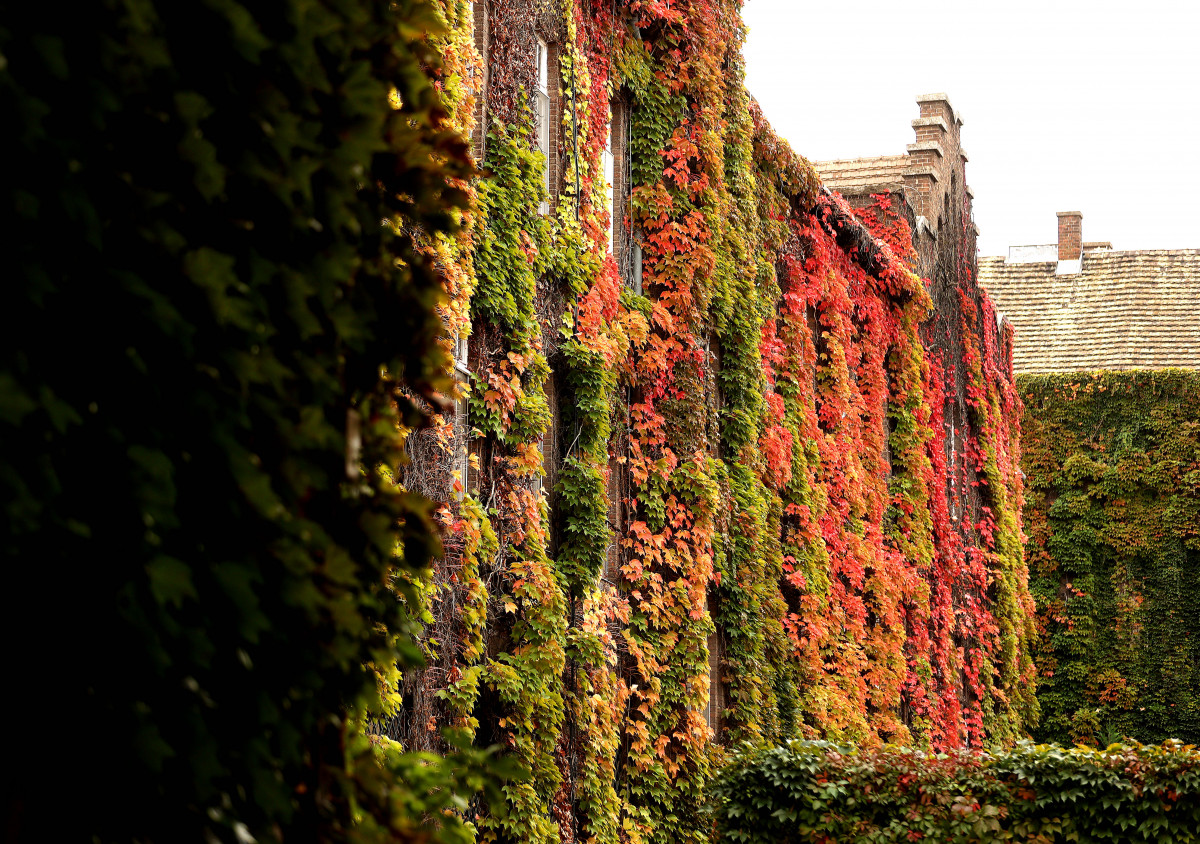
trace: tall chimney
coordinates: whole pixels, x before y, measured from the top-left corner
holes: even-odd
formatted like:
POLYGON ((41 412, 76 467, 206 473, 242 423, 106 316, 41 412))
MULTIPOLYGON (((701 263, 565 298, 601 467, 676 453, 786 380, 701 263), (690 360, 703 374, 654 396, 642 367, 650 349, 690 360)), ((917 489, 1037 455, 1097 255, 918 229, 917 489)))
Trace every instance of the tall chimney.
POLYGON ((1058 212, 1058 261, 1069 261, 1080 260, 1082 253, 1082 238, 1081 229, 1082 213, 1077 211, 1070 211, 1066 212, 1058 212))

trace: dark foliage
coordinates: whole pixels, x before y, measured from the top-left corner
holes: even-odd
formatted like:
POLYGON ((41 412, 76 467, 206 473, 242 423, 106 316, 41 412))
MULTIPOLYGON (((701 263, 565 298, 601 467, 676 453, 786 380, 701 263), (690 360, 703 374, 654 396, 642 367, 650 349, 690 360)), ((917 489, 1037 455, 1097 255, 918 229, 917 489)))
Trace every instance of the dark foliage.
POLYGON ((442 128, 429 5, 415 0, 330 0, 257 3, 99 0, 83 4, 26 4, 0 12, 0 108, 6 116, 1 182, 7 269, 0 315, 0 495, 4 500, 5 630, 10 692, 21 691, 22 720, 10 723, 5 804, 9 833, 28 840, 54 838, 62 806, 98 840, 194 840, 209 836, 308 839, 342 837, 355 803, 387 820, 389 802, 354 762, 367 743, 347 741, 346 713, 374 693, 375 679, 363 663, 416 659, 403 606, 389 582, 395 569, 420 570, 439 546, 425 501, 397 490, 374 467, 400 463, 397 413, 412 425, 419 417, 396 384, 436 401, 445 365, 437 348, 439 277, 415 247, 413 231, 452 228, 451 211, 465 200, 446 180, 468 169, 462 138, 442 128), (348 430, 361 421, 361 469, 347 470, 348 430))

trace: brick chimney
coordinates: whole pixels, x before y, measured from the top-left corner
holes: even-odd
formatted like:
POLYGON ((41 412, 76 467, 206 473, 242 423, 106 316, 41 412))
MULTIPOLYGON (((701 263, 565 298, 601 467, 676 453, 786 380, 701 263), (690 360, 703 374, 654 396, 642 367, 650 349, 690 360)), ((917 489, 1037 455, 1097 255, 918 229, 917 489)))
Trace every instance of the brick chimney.
POLYGON ((1077 211, 1070 211, 1066 212, 1058 212, 1058 261, 1071 261, 1080 260, 1082 253, 1082 238, 1081 229, 1082 213, 1077 211))

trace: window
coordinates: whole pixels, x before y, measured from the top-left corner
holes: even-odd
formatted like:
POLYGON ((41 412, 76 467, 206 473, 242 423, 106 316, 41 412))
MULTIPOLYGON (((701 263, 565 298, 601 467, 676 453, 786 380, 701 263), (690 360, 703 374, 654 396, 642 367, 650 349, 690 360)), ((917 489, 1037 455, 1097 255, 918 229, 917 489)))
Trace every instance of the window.
MULTIPOLYGON (((549 84, 549 50, 547 44, 538 38, 536 54, 537 70, 536 123, 538 149, 544 154, 543 169, 543 185, 548 198, 550 191, 550 107, 549 84)), ((549 211, 549 201, 543 200, 538 212, 546 215, 549 211)))
POLYGON ((345 473, 349 480, 358 480, 361 474, 360 462, 362 449, 361 416, 358 410, 353 408, 347 408, 346 417, 345 473))
MULTIPOLYGON (((564 375, 557 361, 562 359, 556 356, 553 370, 543 386, 550 418, 547 427, 539 441, 539 448, 541 452, 543 475, 535 477, 533 488, 536 493, 545 492, 548 504, 552 511, 556 504, 554 491, 559 475, 561 433, 562 419, 560 403, 560 396, 564 387, 563 380, 564 375)), ((551 546, 554 547, 556 538, 551 531, 551 546)))
POLYGON ((454 496, 459 501, 463 500, 469 491, 470 479, 470 457, 468 411, 468 398, 464 395, 456 401, 455 406, 453 467, 458 476, 458 482, 454 490, 454 496))
POLYGON ((481 58, 481 67, 472 69, 470 83, 476 95, 473 124, 468 137, 472 153, 478 163, 483 163, 486 150, 486 99, 487 89, 488 35, 487 2, 476 3, 468 1, 468 14, 472 23, 474 44, 481 58))
POLYGON ((632 292, 639 296, 643 294, 642 269, 642 248, 639 235, 633 235, 632 242, 630 259, 630 285, 632 292))
MULTIPOLYGON (((468 398, 465 393, 455 401, 453 452, 453 471, 458 474, 458 486, 453 489, 455 498, 461 501, 469 491, 470 471, 470 428, 468 420, 469 406, 468 398)), ((464 333, 454 339, 453 349, 454 367, 454 377, 459 384, 464 385, 469 382, 470 374, 468 363, 468 338, 464 333)))
POLYGON ((709 696, 703 714, 709 727, 719 736, 725 706, 725 689, 722 677, 722 667, 725 657, 725 648, 722 633, 715 620, 715 602, 711 594, 707 601, 710 617, 714 617, 714 631, 707 636, 709 659, 710 677, 709 696))
MULTIPOLYGON (((532 491, 536 497, 541 497, 545 490, 545 479, 544 475, 534 475, 532 483, 532 491)), ((545 463, 546 437, 544 433, 538 442, 538 447, 543 456, 543 472, 545 463)))
POLYGON ((893 457, 890 445, 891 437, 895 430, 896 420, 892 418, 890 411, 890 401, 886 396, 883 403, 883 431, 882 468, 887 478, 892 478, 892 469, 893 457))
POLYGON ((469 344, 468 337, 465 333, 459 335, 455 340, 453 351, 455 373, 459 380, 465 380, 469 379, 470 371, 468 364, 468 352, 469 344))
POLYGON ((951 520, 956 522, 959 518, 959 499, 960 493, 958 481, 961 461, 959 456, 958 437, 959 430, 957 402, 952 397, 947 403, 946 424, 948 428, 947 449, 947 492, 951 520))
POLYGON ((607 132, 603 163, 606 188, 605 200, 610 217, 609 236, 609 252, 615 256, 619 274, 627 286, 636 294, 642 295, 642 246, 640 233, 629 229, 632 195, 631 126, 633 121, 629 92, 622 90, 610 102, 610 121, 607 132))
POLYGON ((620 573, 620 541, 625 529, 622 509, 623 501, 624 460, 616 455, 624 453, 622 435, 618 432, 614 434, 613 449, 609 456, 609 474, 607 488, 608 510, 608 521, 611 532, 609 542, 606 548, 602 579, 610 583, 617 583, 620 573))
POLYGON ((602 154, 603 174, 605 189, 605 205, 609 220, 607 254, 614 254, 615 243, 614 238, 616 230, 615 220, 616 214, 614 183, 615 177, 615 161, 613 153, 613 122, 611 118, 606 128, 605 145, 602 154))

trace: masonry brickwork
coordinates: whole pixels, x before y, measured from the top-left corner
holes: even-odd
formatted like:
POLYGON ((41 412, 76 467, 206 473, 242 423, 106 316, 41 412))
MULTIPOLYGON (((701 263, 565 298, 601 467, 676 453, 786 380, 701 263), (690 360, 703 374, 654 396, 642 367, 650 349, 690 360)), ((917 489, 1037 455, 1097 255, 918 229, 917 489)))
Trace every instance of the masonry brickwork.
POLYGON ((1082 213, 1077 211, 1070 211, 1066 212, 1058 212, 1058 261, 1073 261, 1081 258, 1083 246, 1081 229, 1082 225, 1082 213))
POLYGON ((913 229, 913 244, 919 256, 918 273, 925 277, 934 279, 939 260, 945 260, 966 232, 960 230, 964 220, 972 240, 978 232, 973 220, 971 205, 973 195, 966 182, 965 167, 968 157, 961 140, 963 118, 945 93, 930 93, 916 97, 919 116, 913 119, 914 142, 907 145, 905 154, 866 158, 820 161, 813 163, 828 188, 843 195, 853 208, 862 208, 875 203, 874 196, 886 193, 909 219, 913 229), (953 230, 944 235, 947 225, 953 230))

